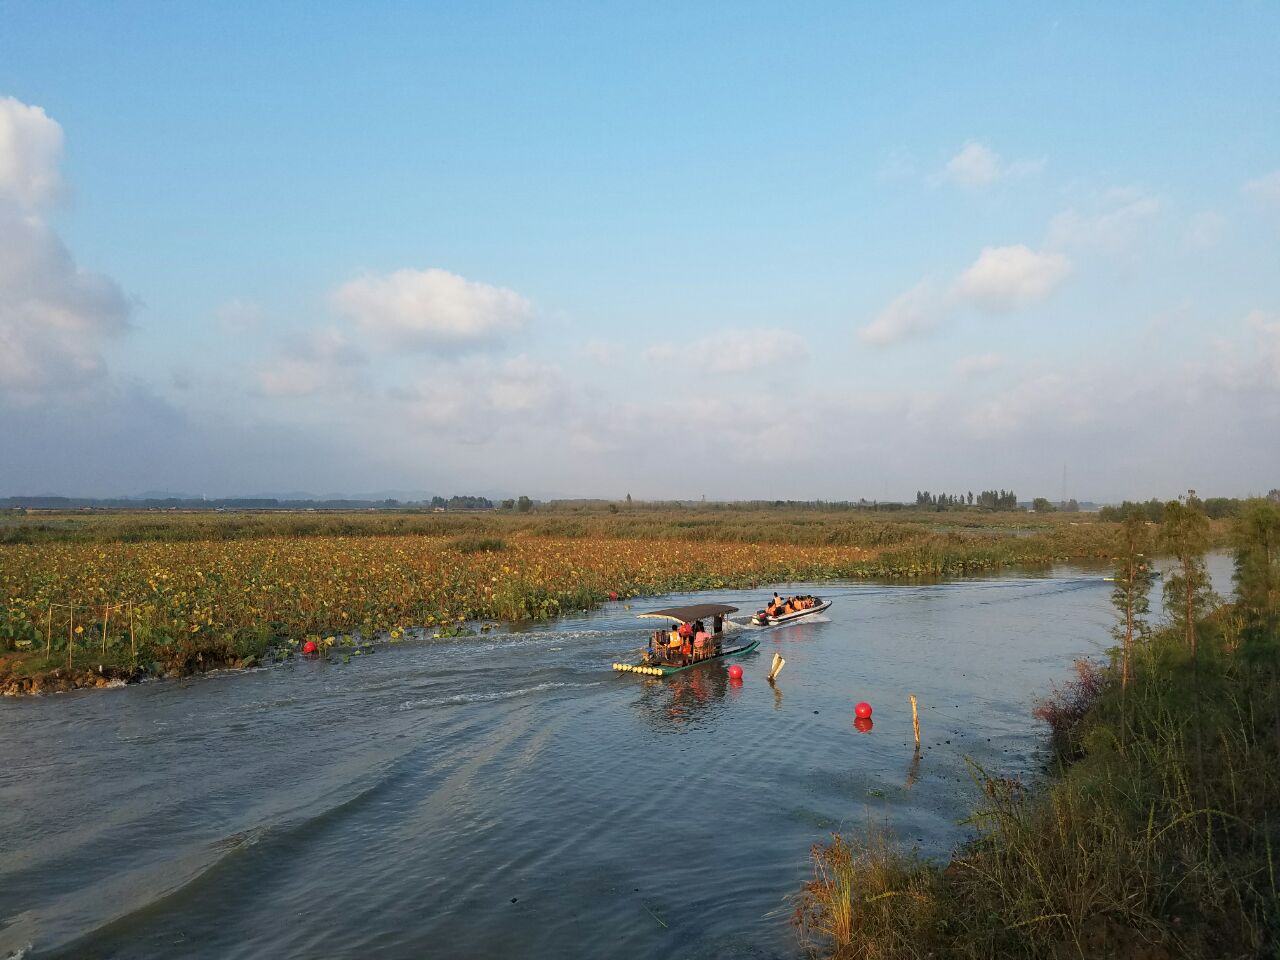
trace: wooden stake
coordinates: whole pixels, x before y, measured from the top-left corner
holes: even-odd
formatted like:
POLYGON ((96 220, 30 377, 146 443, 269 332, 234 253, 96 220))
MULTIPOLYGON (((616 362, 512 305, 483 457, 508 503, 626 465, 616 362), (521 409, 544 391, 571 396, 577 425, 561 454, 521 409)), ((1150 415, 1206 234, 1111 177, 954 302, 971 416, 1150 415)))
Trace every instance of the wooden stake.
POLYGON ((111 609, 110 605, 104 606, 104 612, 102 630, 102 654, 105 656, 107 649, 107 633, 109 616, 111 609))
POLYGON ((920 747, 920 727, 917 708, 917 700, 914 694, 909 695, 911 707, 916 749, 918 752, 920 747))
POLYGON ((68 670, 72 670, 72 659, 74 640, 74 603, 69 605, 70 610, 69 619, 68 659, 68 670))
POLYGON ((50 604, 48 609, 47 630, 46 655, 46 661, 51 657, 51 641, 52 619, 52 604, 50 604))
POLYGON ((136 659, 136 644, 134 628, 134 618, 133 603, 131 599, 128 603, 129 617, 129 631, 131 646, 131 652, 134 659, 136 659))

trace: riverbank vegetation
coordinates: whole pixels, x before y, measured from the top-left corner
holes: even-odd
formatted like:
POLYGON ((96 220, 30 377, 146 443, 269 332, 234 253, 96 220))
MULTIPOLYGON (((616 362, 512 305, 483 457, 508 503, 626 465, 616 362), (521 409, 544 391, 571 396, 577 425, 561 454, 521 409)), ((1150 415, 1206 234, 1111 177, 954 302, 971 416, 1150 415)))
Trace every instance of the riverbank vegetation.
POLYGON ((1242 504, 1235 526, 1236 598, 1224 604, 1209 594, 1201 560, 1209 522, 1193 504, 1167 502, 1160 544, 1178 560, 1163 592, 1168 624, 1153 631, 1145 618, 1145 518, 1131 514, 1116 568, 1117 647, 1107 665, 1080 664, 1077 678, 1042 704, 1038 713, 1050 725, 1055 759, 1049 780, 1038 788, 975 769, 982 797, 970 820, 977 837, 944 866, 920 861, 880 835, 837 838, 814 849, 814 876, 797 899, 796 920, 813 951, 835 958, 1119 957, 1139 958, 1276 956, 1280 949, 1280 584, 1280 505, 1261 500, 1242 504))
POLYGON ((287 655, 309 638, 331 647, 372 638, 395 639, 409 628, 456 632, 459 621, 536 619, 594 606, 615 593, 623 598, 679 591, 837 578, 930 578, 1112 555, 1116 524, 1055 522, 1033 517, 949 516, 943 526, 935 513, 881 515, 848 511, 640 509, 615 514, 603 509, 561 509, 509 514, 65 512, 7 515, 0 524, 0 690, 26 692, 247 664, 287 655))

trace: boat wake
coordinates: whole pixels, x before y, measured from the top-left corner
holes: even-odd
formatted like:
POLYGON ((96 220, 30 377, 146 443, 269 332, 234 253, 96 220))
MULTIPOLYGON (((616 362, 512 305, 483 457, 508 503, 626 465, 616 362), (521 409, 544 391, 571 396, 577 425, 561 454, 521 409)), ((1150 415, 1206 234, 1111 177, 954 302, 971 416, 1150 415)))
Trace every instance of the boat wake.
POLYGON ((438 698, 424 698, 402 702, 398 709, 402 711, 444 706, 494 702, 512 699, 549 690, 567 688, 583 689, 600 685, 604 681, 595 681, 583 683, 549 681, 531 686, 510 690, 464 693, 438 698))

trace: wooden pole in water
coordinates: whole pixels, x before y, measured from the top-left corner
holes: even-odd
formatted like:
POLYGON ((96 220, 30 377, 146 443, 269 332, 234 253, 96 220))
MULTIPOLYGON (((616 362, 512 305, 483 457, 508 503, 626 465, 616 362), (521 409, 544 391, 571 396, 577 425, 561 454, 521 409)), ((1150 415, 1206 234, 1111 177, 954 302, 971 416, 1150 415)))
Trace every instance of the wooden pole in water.
POLYGON ((909 695, 910 700, 915 740, 916 748, 917 752, 920 748, 920 727, 917 708, 917 700, 914 694, 909 695))

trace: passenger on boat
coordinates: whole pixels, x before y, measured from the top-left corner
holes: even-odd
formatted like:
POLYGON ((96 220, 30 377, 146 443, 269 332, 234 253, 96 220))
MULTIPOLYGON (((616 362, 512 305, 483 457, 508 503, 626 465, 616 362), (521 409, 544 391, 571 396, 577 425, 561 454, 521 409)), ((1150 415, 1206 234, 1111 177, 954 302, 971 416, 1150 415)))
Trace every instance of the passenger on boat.
POLYGON ((724 614, 716 614, 713 618, 713 627, 712 632, 714 636, 718 636, 723 633, 724 614))

